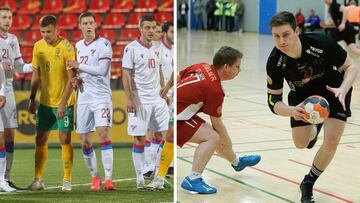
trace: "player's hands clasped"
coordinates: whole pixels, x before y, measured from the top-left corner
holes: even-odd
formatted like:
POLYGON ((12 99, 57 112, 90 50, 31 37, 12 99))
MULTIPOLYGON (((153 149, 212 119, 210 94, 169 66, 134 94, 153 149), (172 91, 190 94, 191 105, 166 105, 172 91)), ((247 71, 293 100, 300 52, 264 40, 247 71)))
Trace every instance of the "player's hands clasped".
POLYGON ((4 96, 0 96, 0 109, 2 109, 5 105, 6 101, 6 97, 4 96))
POLYGON ((338 99, 342 105, 342 106, 344 110, 345 111, 346 111, 345 100, 345 96, 346 98, 347 91, 343 90, 345 89, 339 88, 334 88, 327 85, 326 88, 329 91, 333 93, 336 98, 338 98, 338 99))
POLYGON ((72 78, 71 81, 71 85, 73 89, 77 89, 83 82, 81 78, 78 76, 76 76, 72 78))
POLYGON ((11 65, 9 61, 3 61, 2 64, 3 70, 6 71, 11 71, 12 69, 11 65))
POLYGON ((306 113, 306 111, 305 111, 303 102, 301 103, 296 106, 292 106, 292 114, 295 120, 307 122, 304 118, 306 113))
POLYGON ((68 60, 67 62, 67 66, 73 68, 74 69, 78 69, 79 67, 79 63, 75 60, 68 60))

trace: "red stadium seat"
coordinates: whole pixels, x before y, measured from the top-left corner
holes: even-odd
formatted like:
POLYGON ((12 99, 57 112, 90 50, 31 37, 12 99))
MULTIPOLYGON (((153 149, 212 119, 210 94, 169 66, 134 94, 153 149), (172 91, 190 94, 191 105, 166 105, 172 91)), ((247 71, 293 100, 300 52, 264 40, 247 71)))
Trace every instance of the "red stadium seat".
POLYGON ((66 6, 63 10, 64 13, 81 13, 85 11, 86 9, 86 0, 68 0, 67 3, 67 8, 66 6))
POLYGON ((135 12, 154 12, 157 8, 157 0, 140 0, 142 1, 138 1, 137 7, 135 8, 135 12))
POLYGON ((112 47, 113 53, 113 61, 116 62, 120 62, 122 60, 124 48, 125 48, 125 45, 116 45, 112 47))
POLYGON ((160 6, 158 7, 158 11, 165 12, 173 12, 174 8, 173 9, 174 3, 173 5, 173 0, 162 0, 160 6))
POLYGON ((161 23, 169 21, 173 21, 173 12, 157 12, 156 14, 155 12, 155 17, 157 21, 161 23))
POLYGON ((102 25, 101 14, 94 14, 95 17, 96 27, 100 27, 102 25))
POLYGON ((125 27, 128 28, 137 28, 139 25, 139 20, 141 16, 145 15, 145 13, 131 13, 128 18, 128 21, 125 27))
POLYGON ((15 15, 13 16, 13 20, 12 29, 15 30, 24 30, 30 27, 30 17, 27 15, 15 15))
POLYGON ((40 11, 41 1, 42 0, 24 0, 20 6, 18 12, 18 14, 35 14, 39 12, 40 11))
POLYGON ((115 0, 115 2, 114 2, 112 7, 111 10, 112 13, 123 12, 127 13, 132 11, 134 7, 134 1, 132 0, 115 0))
POLYGON ((59 33, 60 36, 66 39, 68 39, 68 32, 64 31, 65 30, 60 30, 59 33))
POLYGON ((15 13, 16 13, 17 9, 15 0, 1 0, 0 3, 0 7, 4 7, 5 6, 10 7, 12 12, 15 13))
POLYGON ((107 39, 113 44, 116 42, 116 34, 114 30, 108 29, 102 29, 98 31, 98 35, 107 39))
POLYGON ((110 0, 94 0, 92 1, 91 2, 89 7, 89 11, 95 13, 105 13, 109 10, 110 6, 110 0))
POLYGON ((103 28, 107 29, 108 28, 122 28, 125 24, 125 16, 123 14, 119 13, 111 13, 107 15, 103 24, 102 27, 103 28))
POLYGON ((41 11, 42 14, 55 14, 60 13, 63 9, 63 0, 45 0, 43 8, 41 11))
POLYGON ((21 48, 21 52, 23 59, 27 57, 32 57, 32 55, 33 47, 21 47, 20 50, 21 48))
POLYGON ((76 30, 72 33, 71 38, 69 38, 70 41, 74 43, 76 43, 80 40, 84 38, 83 37, 81 30, 77 30, 79 29, 76 30))
POLYGON ((122 45, 125 45, 132 41, 136 39, 140 36, 139 30, 137 29, 123 29, 120 34, 120 41, 116 43, 122 45))
POLYGON ((29 46, 33 46, 35 42, 36 42, 43 38, 42 37, 40 33, 40 31, 36 31, 32 30, 31 31, 27 31, 25 34, 25 37, 23 42, 19 42, 22 44, 20 45, 29 46))
POLYGON ((33 24, 31 28, 33 30, 39 30, 40 25, 40 21, 41 17, 45 16, 43 15, 36 15, 36 17, 34 19, 33 24))
POLYGON ((76 28, 78 24, 77 21, 77 16, 74 14, 63 14, 58 17, 58 25, 59 29, 63 29, 68 30, 76 28))
POLYGON ((15 35, 18 39, 19 40, 23 39, 22 38, 22 33, 18 32, 20 31, 15 31, 11 30, 10 33, 15 35))
POLYGON ((119 62, 112 62, 111 65, 111 79, 117 79, 121 78, 121 63, 119 62))

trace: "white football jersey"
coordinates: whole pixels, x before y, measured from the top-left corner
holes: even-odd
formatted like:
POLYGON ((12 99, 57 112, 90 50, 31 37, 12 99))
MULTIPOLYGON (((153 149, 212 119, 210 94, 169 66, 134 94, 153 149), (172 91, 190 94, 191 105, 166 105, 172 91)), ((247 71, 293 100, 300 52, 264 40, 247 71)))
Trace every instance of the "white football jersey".
POLYGON ((173 46, 170 47, 162 41, 161 40, 162 54, 162 59, 161 57, 162 63, 162 68, 165 84, 167 83, 171 76, 173 71, 173 46))
MULTIPOLYGON (((18 64, 22 64, 24 63, 22 59, 19 45, 17 37, 13 34, 9 33, 5 36, 0 35, 0 62, 9 61, 11 65, 13 68, 18 64)), ((6 80, 5 93, 8 92, 13 91, 13 76, 14 72, 12 71, 6 71, 5 74, 6 80)))
MULTIPOLYGON (((85 72, 79 69, 79 75, 83 82, 82 91, 78 91, 78 97, 77 104, 84 104, 102 102, 112 102, 112 96, 110 85, 110 77, 111 71, 110 62, 108 69, 104 75, 96 75, 85 72)), ((99 62, 102 60, 109 60, 111 63, 112 57, 112 52, 111 43, 106 39, 102 37, 98 37, 93 41, 87 44, 83 39, 76 43, 77 61, 82 64, 99 68, 99 62)))
POLYGON ((133 93, 137 101, 141 104, 147 104, 158 103, 162 99, 160 96, 160 75, 159 70, 161 63, 161 48, 160 43, 154 43, 149 47, 143 44, 138 40, 134 40, 125 47, 124 52, 122 63, 122 69, 131 71, 131 84, 133 89, 133 93))

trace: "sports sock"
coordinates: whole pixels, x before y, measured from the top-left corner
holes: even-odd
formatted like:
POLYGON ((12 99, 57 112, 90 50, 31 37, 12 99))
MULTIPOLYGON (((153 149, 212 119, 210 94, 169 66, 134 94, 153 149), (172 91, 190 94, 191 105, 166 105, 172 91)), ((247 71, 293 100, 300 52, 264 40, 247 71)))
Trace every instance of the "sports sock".
POLYGON ((155 168, 157 156, 157 154, 161 141, 161 139, 156 139, 158 138, 153 137, 151 142, 150 149, 151 159, 150 166, 153 171, 155 168))
POLYGON ((43 179, 44 175, 44 170, 46 161, 48 157, 48 146, 46 145, 42 145, 44 146, 36 146, 35 149, 35 178, 39 179, 43 179))
POLYGON ((143 175, 142 173, 144 161, 144 146, 140 146, 140 145, 133 144, 133 149, 132 154, 133 162, 136 174, 138 180, 143 180, 143 175))
POLYGON ((239 157, 237 154, 236 157, 231 163, 231 165, 236 166, 238 165, 240 160, 239 161, 239 157))
POLYGON ((158 176, 165 177, 167 173, 169 167, 173 159, 174 155, 174 147, 173 143, 167 142, 165 142, 161 155, 161 157, 159 167, 159 171, 158 176))
POLYGON ((308 175, 306 175, 304 179, 304 183, 307 183, 314 184, 318 178, 322 173, 324 171, 319 170, 313 163, 312 167, 309 172, 308 175))
POLYGON ((195 180, 193 179, 201 178, 202 174, 203 173, 192 171, 191 171, 188 177, 191 179, 189 180, 195 180))
POLYGON ((62 158, 64 173, 64 180, 72 181, 72 173, 73 155, 73 149, 71 144, 63 144, 61 145, 62 151, 62 158))
POLYGON ((4 180, 5 173, 6 169, 6 156, 5 147, 0 147, 0 180, 4 180))
POLYGON ((83 153, 83 157, 85 161, 86 165, 89 170, 92 177, 96 177, 99 176, 97 166, 97 161, 95 152, 93 148, 93 146, 89 146, 91 147, 84 148, 82 149, 83 153))
POLYGON ((10 171, 12 166, 13 160, 14 145, 14 141, 10 141, 12 142, 7 142, 5 143, 6 157, 6 165, 5 180, 9 180, 10 178, 10 171))
POLYGON ((100 143, 101 147, 102 163, 104 168, 105 174, 105 180, 110 179, 112 179, 113 163, 113 152, 112 145, 111 141, 106 141, 108 142, 100 143))
POLYGON ((150 150, 151 142, 150 140, 145 140, 144 151, 144 167, 145 169, 150 168, 151 162, 151 155, 152 155, 150 150))

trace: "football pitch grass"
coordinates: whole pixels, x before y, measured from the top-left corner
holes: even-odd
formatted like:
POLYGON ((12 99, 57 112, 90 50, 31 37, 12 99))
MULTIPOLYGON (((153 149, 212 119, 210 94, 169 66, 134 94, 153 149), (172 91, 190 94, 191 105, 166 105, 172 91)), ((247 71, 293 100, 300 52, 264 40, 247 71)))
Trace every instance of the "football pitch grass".
MULTIPOLYGON (((130 147, 114 148, 114 160, 113 179, 117 189, 116 191, 105 191, 103 188, 99 191, 93 191, 89 190, 91 179, 90 173, 86 166, 83 158, 81 149, 74 148, 73 178, 72 182, 73 186, 72 191, 61 191, 63 175, 63 169, 61 159, 61 148, 49 148, 49 152, 48 159, 46 163, 44 180, 45 186, 45 191, 31 191, 23 190, 13 193, 8 193, 0 192, 0 202, 61 202, 135 202, 173 202, 173 189, 150 191, 143 190, 139 191, 136 188, 136 180, 133 165, 130 147)), ((32 180, 34 175, 34 149, 14 149, 14 160, 10 179, 19 187, 26 188, 32 180)), ((97 162, 99 174, 104 178, 104 172, 102 166, 100 149, 96 146, 95 150, 97 157, 97 162)), ((167 180, 173 185, 173 178, 167 180)), ((151 180, 146 180, 147 184, 151 180)))

